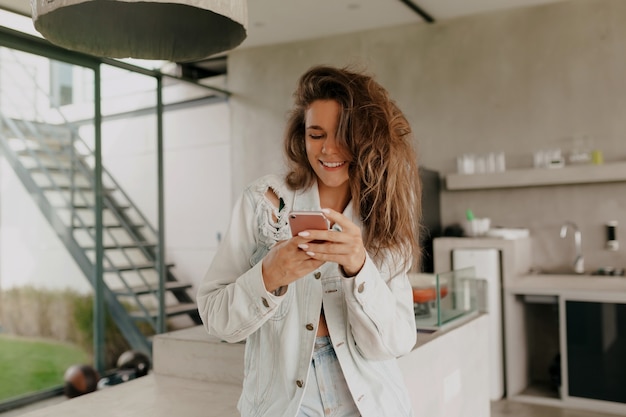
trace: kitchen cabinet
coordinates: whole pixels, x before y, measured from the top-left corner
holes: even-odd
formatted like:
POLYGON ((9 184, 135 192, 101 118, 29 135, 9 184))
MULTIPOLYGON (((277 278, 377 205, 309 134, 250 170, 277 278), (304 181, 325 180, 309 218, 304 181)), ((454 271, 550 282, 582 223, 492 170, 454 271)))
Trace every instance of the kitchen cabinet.
POLYGON ((559 332, 560 317, 559 313, 558 298, 554 296, 523 296, 526 352, 527 372, 527 384, 522 392, 526 395, 548 398, 561 398, 561 366, 559 332))
POLYGON ((511 281, 505 289, 505 331, 507 367, 507 398, 528 402, 626 415, 626 279, 619 277, 607 277, 564 275, 522 275, 511 281))
POLYGON ((560 168, 541 168, 515 169, 494 173, 472 174, 447 174, 446 179, 446 189, 451 191, 510 188, 564 185, 601 183, 614 182, 626 182, 626 162, 617 162, 600 165, 571 165, 560 168))
POLYGON ((622 403, 626 404, 626 303, 617 303, 578 301, 567 300, 565 304, 566 326, 567 370, 568 392, 569 396, 622 403))

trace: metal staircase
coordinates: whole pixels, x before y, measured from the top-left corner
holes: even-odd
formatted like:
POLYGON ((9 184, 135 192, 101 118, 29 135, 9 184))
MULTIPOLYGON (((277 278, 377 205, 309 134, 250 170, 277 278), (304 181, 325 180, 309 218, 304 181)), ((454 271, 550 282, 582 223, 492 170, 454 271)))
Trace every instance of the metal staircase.
MULTIPOLYGON (((95 264, 96 255, 94 154, 85 141, 79 137, 78 130, 68 123, 49 124, 24 117, 9 117, 0 110, 0 149, 27 190, 84 274, 95 288, 95 264)), ((157 256, 158 233, 111 175, 102 168, 103 202, 104 292, 103 296, 110 314, 131 348, 151 352, 150 336, 158 332, 159 308, 164 309, 164 317, 188 315, 196 325, 201 323, 195 302, 188 292, 192 285, 178 281, 171 269, 172 265, 166 265, 165 288, 159 288, 158 260, 157 256), (165 291, 165 305, 160 306, 160 291, 165 291), (141 321, 148 325, 138 325, 141 321)))

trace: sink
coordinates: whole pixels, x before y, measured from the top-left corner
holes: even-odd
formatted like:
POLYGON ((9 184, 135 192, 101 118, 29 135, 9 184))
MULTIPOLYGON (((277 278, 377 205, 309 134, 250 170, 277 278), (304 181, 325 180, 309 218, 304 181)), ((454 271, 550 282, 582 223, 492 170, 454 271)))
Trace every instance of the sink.
POLYGON ((545 269, 547 268, 535 268, 531 269, 531 274, 544 275, 566 275, 581 276, 592 275, 591 271, 586 271, 583 273, 576 273, 573 268, 568 268, 562 267, 564 268, 545 269))

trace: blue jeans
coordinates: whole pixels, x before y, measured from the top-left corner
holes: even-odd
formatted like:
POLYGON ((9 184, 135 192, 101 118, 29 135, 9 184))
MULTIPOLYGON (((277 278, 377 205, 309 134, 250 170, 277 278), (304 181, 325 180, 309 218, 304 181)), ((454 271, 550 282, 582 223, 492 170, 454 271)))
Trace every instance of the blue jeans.
POLYGON ((348 388, 333 347, 329 337, 317 337, 308 377, 305 394, 297 417, 356 417, 360 415, 348 388))

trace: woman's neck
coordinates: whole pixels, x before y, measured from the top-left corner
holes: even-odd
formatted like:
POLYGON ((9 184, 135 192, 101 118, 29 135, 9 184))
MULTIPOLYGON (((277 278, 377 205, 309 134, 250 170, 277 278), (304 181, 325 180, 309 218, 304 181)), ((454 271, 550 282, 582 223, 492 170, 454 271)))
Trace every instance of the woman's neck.
POLYGON ((349 183, 347 182, 339 187, 328 187, 318 180, 318 190, 321 208, 329 208, 341 213, 347 206, 350 200, 349 183))

